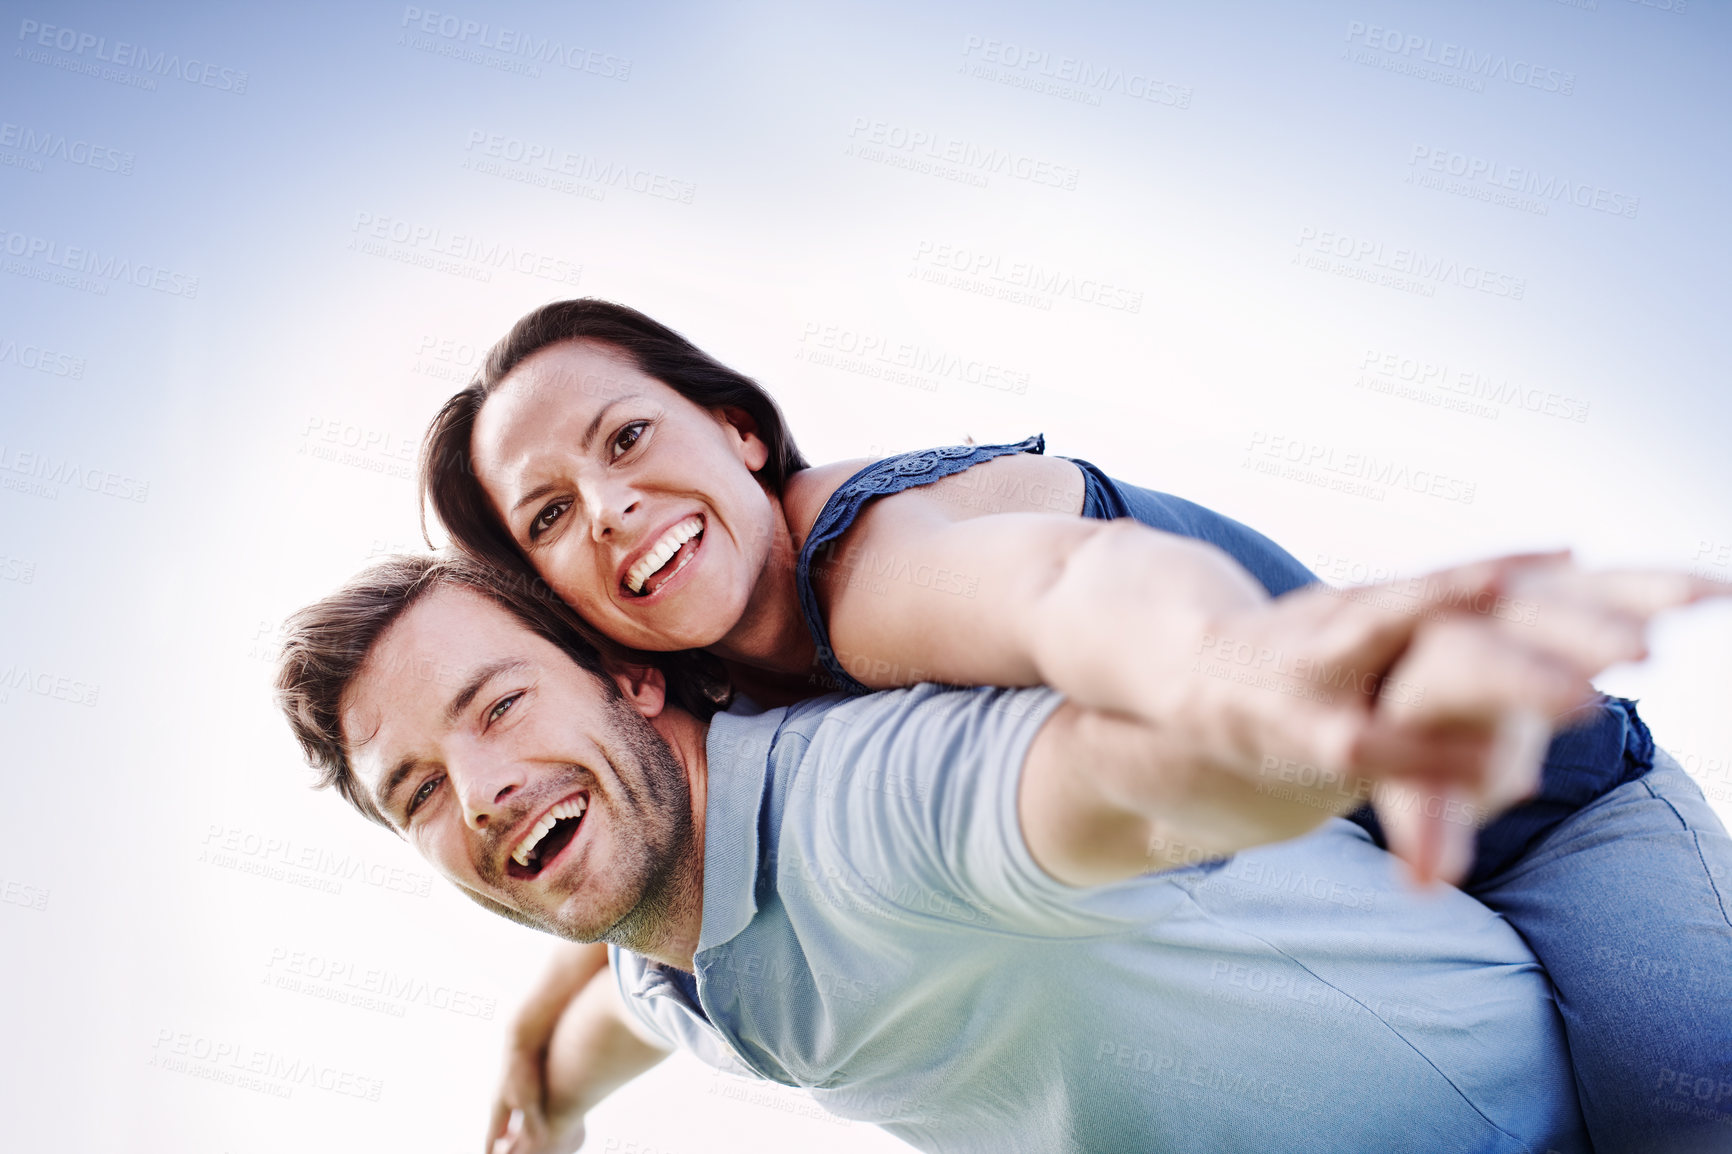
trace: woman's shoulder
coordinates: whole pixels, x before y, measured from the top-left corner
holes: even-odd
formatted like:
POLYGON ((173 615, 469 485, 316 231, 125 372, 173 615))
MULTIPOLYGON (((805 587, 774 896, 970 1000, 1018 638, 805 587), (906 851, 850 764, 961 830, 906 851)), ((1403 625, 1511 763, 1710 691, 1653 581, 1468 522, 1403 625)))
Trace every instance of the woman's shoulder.
POLYGON ((861 503, 888 504, 908 514, 920 512, 955 521, 991 513, 1034 511, 1076 513, 1082 508, 1085 483, 1080 470, 1068 460, 1041 455, 1044 445, 1038 437, 1019 444, 1002 446, 954 446, 906 453, 878 459, 853 459, 810 468, 793 475, 784 487, 783 500, 787 521, 797 548, 804 544, 814 525, 846 485, 861 503))
POLYGON ((787 523, 796 549, 802 545, 813 524, 838 488, 851 477, 873 461, 869 458, 857 458, 805 468, 789 476, 783 486, 782 502, 787 523))

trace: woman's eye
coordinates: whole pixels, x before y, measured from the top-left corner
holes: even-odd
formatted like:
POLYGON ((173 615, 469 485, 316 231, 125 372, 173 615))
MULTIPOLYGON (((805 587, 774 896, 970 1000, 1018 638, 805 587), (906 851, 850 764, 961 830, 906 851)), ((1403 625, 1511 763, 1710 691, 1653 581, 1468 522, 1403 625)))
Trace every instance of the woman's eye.
POLYGON ((538 514, 531 523, 528 531, 531 541, 536 540, 551 528, 567 508, 567 504, 562 502, 556 502, 549 505, 538 514))
POLYGON ((407 816, 412 818, 417 810, 431 797, 441 778, 435 777, 429 779, 420 786, 412 797, 407 810, 407 816))
POLYGON ((636 421, 623 426, 616 435, 613 444, 614 454, 616 458, 632 448, 639 440, 648 424, 648 421, 636 421))
POLYGON ((523 694, 518 693, 501 700, 490 709, 485 720, 490 724, 505 714, 523 694))

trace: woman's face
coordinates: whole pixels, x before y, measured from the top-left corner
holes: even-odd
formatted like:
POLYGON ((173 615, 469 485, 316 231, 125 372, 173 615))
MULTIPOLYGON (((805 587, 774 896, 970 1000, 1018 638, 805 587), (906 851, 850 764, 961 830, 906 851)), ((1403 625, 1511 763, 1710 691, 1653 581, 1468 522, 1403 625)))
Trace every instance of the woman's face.
POLYGON ((493 509, 543 579, 593 626, 619 642, 646 650, 668 651, 713 645, 738 623, 769 560, 778 510, 752 474, 768 459, 766 444, 718 411, 705 410, 637 368, 628 355, 606 344, 578 339, 549 347, 524 360, 491 394, 476 417, 471 447, 480 483, 493 509))

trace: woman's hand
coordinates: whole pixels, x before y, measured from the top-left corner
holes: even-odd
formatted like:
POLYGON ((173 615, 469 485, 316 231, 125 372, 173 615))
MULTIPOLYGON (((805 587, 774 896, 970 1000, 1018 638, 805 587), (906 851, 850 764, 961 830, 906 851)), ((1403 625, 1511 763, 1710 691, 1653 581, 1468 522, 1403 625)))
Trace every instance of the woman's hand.
POLYGON ((1342 783, 1372 800, 1395 852, 1409 862, 1419 880, 1458 880, 1471 866, 1475 832, 1488 816, 1522 799, 1534 789, 1555 718, 1597 698, 1589 679, 1613 664, 1646 656, 1646 627, 1663 610, 1732 591, 1732 587, 1666 572, 1588 573, 1560 554, 1507 557, 1407 581, 1340 591, 1317 586, 1217 619, 1199 644, 1186 708, 1179 713, 1219 764, 1283 783, 1294 778, 1342 783))
POLYGON ((566 944, 557 948, 549 967, 510 1023, 504 1071, 489 1122, 484 1148, 485 1154, 562 1154, 577 1149, 583 1141, 582 1110, 571 1117, 549 1112, 548 1058, 556 1030, 579 995, 597 975, 606 975, 607 947, 594 944, 566 944))
POLYGON ((1459 881, 1472 867, 1475 831, 1489 817, 1530 795, 1536 789, 1556 717, 1599 698, 1589 680, 1614 664, 1647 657, 1647 630, 1659 612, 1732 592, 1732 586, 1667 571, 1584 571, 1562 554, 1518 559, 1500 571, 1495 596, 1448 607, 1444 620, 1424 627, 1394 670, 1394 683, 1425 686, 1424 694, 1383 696, 1376 707, 1379 722, 1424 740, 1473 744, 1480 757, 1467 760, 1465 775, 1389 783, 1377 806, 1392 850, 1407 860, 1420 880, 1459 881))
POLYGON ((581 1148, 585 1138, 582 1116, 558 1122, 548 1119, 541 1104, 542 1086, 541 1068, 538 1062, 533 1071, 528 1071, 513 1060, 508 1062, 507 1072, 498 1095, 488 1130, 484 1154, 568 1154, 581 1148))
POLYGON ((527 1049, 515 1042, 507 1055, 505 1071, 497 1094, 484 1145, 484 1154, 571 1154, 583 1145, 585 1134, 582 1111, 566 1116, 550 1116, 547 1106, 546 1067, 546 1047, 527 1049))

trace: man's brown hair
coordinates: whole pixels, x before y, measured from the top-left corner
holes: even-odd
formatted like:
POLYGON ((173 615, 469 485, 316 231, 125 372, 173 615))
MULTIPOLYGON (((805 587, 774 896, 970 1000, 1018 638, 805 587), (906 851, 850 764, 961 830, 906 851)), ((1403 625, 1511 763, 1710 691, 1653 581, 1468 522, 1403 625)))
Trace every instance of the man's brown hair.
MULTIPOLYGON (((309 762, 318 772, 317 788, 334 788, 363 815, 392 829, 354 773, 340 726, 343 697, 384 633, 423 596, 447 587, 460 587, 486 597, 512 614, 528 630, 555 645, 617 698, 620 692, 603 667, 603 654, 622 660, 638 659, 599 636, 540 582, 532 583, 458 554, 392 555, 367 568, 334 593, 298 611, 288 619, 275 682, 276 698, 309 762)), ((666 668, 669 701, 705 719, 716 709, 714 687, 693 682, 676 668, 666 668)), ((429 670, 430 691, 439 671, 429 670)))

